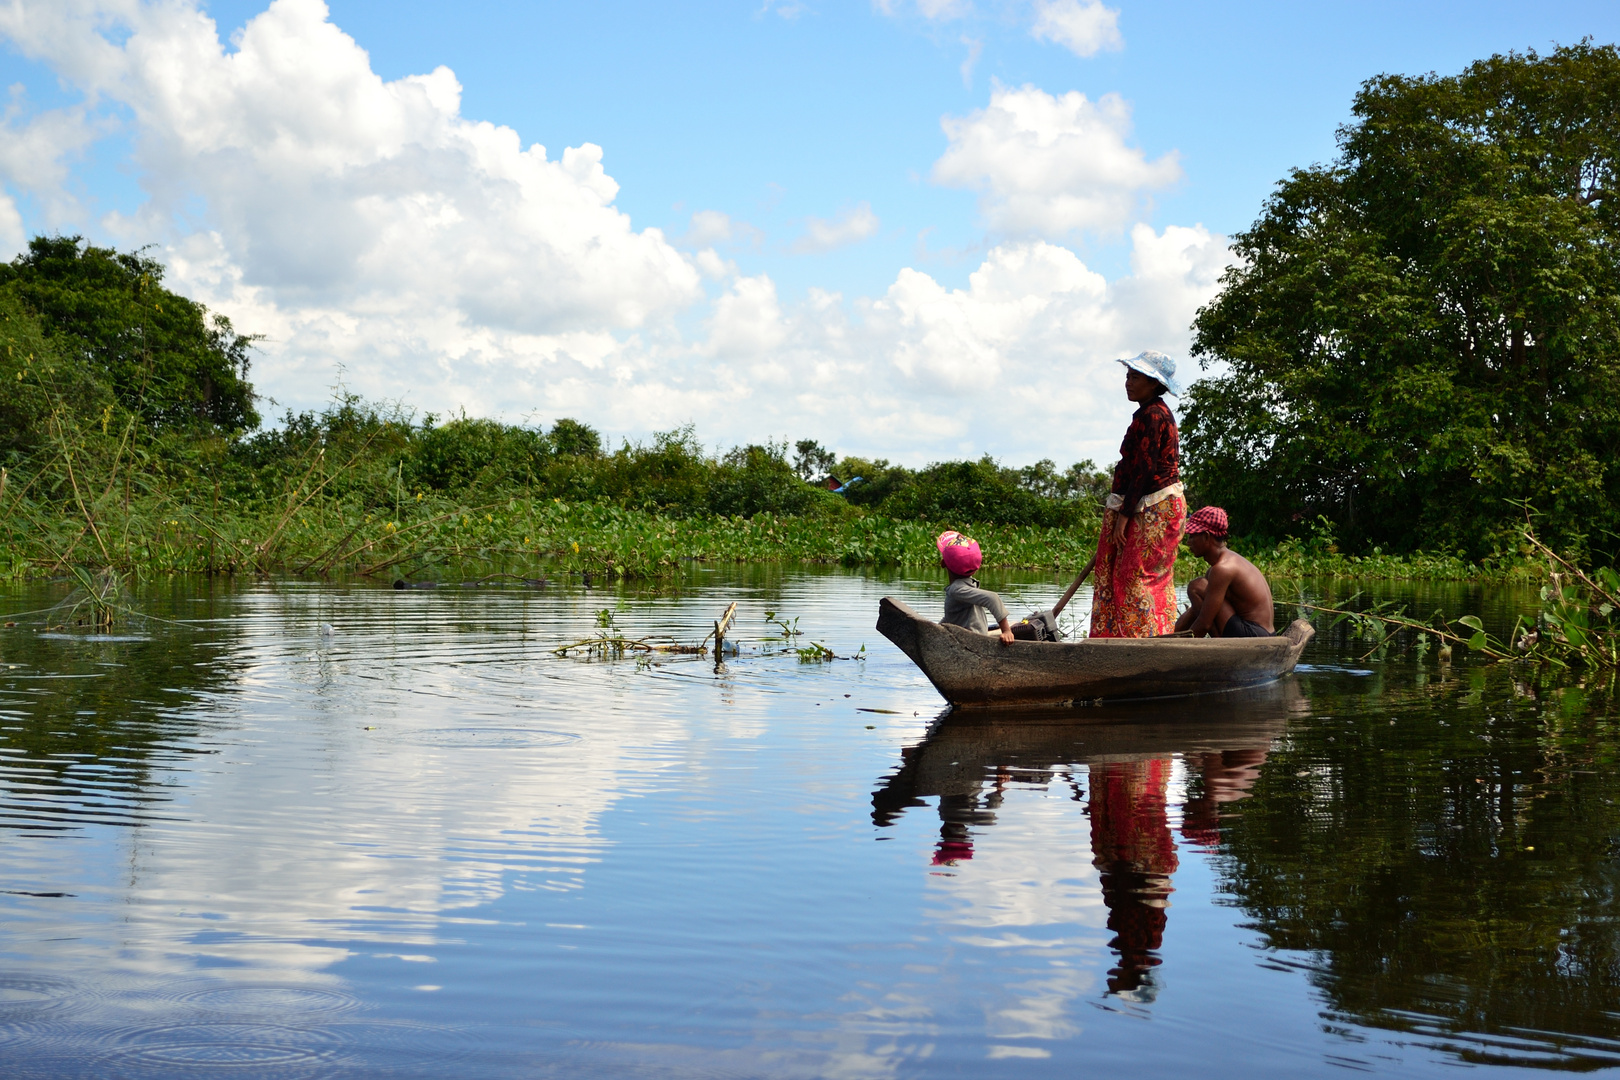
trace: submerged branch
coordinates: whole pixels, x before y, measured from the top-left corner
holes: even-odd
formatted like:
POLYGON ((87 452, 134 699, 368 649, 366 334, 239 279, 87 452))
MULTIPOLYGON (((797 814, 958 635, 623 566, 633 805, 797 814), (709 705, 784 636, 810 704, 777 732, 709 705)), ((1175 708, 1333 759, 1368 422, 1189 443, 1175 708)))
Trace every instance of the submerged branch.
POLYGON ((707 651, 706 645, 689 646, 672 643, 653 643, 643 639, 629 639, 619 635, 601 635, 555 648, 551 651, 557 655, 565 655, 574 650, 620 653, 627 651, 658 652, 685 654, 701 654, 707 651))

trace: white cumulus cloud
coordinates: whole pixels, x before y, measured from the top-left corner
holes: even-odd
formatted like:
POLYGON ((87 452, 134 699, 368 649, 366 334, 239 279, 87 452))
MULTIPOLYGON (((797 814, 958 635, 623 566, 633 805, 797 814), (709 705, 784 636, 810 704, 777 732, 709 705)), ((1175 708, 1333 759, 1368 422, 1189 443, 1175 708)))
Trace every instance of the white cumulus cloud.
POLYGON ((774 347, 730 352, 730 372, 754 387, 748 413, 759 430, 800 432, 841 448, 893 454, 893 447, 908 447, 911 460, 980 454, 988 448, 1012 461, 1091 458, 1105 465, 1113 460, 1132 407, 1123 395, 1123 370, 1112 361, 1153 347, 1184 358, 1192 314, 1214 294, 1216 279, 1231 257, 1225 239, 1199 226, 1156 230, 1140 224, 1131 231, 1131 274, 1110 283, 1066 247, 1039 239, 1012 241, 994 247, 959 289, 914 268, 901 269, 882 296, 854 301, 852 320, 825 294, 770 321, 774 347))
MULTIPOLYGON (((1054 320, 1060 324, 1084 311, 1095 318, 1074 340, 1076 344, 1095 334, 1108 283, 1067 249, 1039 241, 1001 246, 991 251, 982 265, 970 275, 968 288, 948 291, 928 275, 912 269, 903 269, 876 309, 892 316, 896 324, 890 353, 897 371, 907 379, 937 383, 953 391, 963 392, 995 384, 1007 365, 1048 335, 1054 320)), ((1062 354, 1066 345, 1047 341, 1046 346, 1062 354)))
POLYGON ((950 145, 933 166, 933 179, 941 184, 979 191, 981 211, 992 230, 1057 237, 1083 231, 1112 232, 1124 228, 1138 213, 1146 193, 1175 183, 1183 174, 1174 151, 1151 161, 1141 148, 1130 145, 1131 118, 1129 105, 1116 94, 1107 94, 1094 102, 1078 91, 1055 96, 1033 86, 1012 88, 996 85, 987 107, 962 117, 945 117, 941 123, 950 145))
POLYGON ((875 234, 881 225, 868 203, 862 202, 857 206, 847 209, 832 220, 811 217, 806 220, 804 234, 794 242, 794 250, 801 252, 818 252, 830 250, 858 242, 875 234))
POLYGON ((721 211, 705 210, 693 213, 687 231, 681 239, 683 243, 690 247, 704 247, 733 240, 737 234, 737 227, 730 216, 721 211))
POLYGON ((23 251, 27 242, 27 236, 21 214, 14 199, 8 195, 0 193, 0 258, 10 258, 23 251))
POLYGON ((709 321, 706 351, 714 355, 764 359, 783 342, 786 332, 775 286, 767 274, 751 277, 742 277, 715 303, 713 315, 709 321))
MULTIPOLYGON (((54 114, 6 114, 13 141, 0 149, 0 245, 21 243, 24 209, 58 201, 71 226, 126 248, 156 242, 173 286, 265 337, 253 374, 262 391, 295 408, 319 407, 339 375, 350 390, 431 410, 520 419, 575 415, 613 435, 642 436, 693 421, 705 440, 735 443, 789 436, 912 462, 992 452, 1011 460, 1111 458, 1129 411, 1113 359, 1151 347, 1182 354, 1189 320, 1229 257, 1225 240, 1199 227, 1152 230, 1133 216, 1144 194, 1180 176, 1173 155, 1152 161, 1128 143, 1129 111, 1121 100, 996 87, 987 109, 945 122, 951 142, 934 179, 980 190, 986 219, 1003 235, 961 283, 905 267, 874 297, 817 289, 788 299, 765 272, 739 272, 714 246, 758 246, 758 229, 716 210, 695 213, 679 245, 656 229, 637 229, 619 208, 601 148, 588 143, 553 154, 506 128, 462 115, 458 79, 447 69, 385 81, 317 0, 276 0, 224 45, 213 22, 189 0, 0 0, 0 32, 14 49, 47 65, 84 100, 54 114), (133 147, 128 163, 146 195, 136 210, 89 223, 71 201, 76 163, 91 139, 113 130, 133 147), (1061 241, 1079 229, 1126 234, 1133 252, 1129 275, 1109 282, 1061 241)), ((866 203, 805 224, 799 250, 825 250, 873 235, 879 219, 866 203)))
POLYGON ((688 305, 702 294, 699 271, 656 230, 637 231, 613 203, 618 185, 604 172, 601 148, 587 143, 551 158, 542 145, 523 146, 514 130, 461 117, 459 83, 447 67, 387 83, 372 71, 365 50, 329 21, 321 0, 277 0, 245 26, 228 52, 206 14, 180 3, 18 3, 0 9, 0 30, 27 54, 45 60, 92 97, 119 103, 136 116, 135 162, 152 197, 139 217, 111 223, 135 241, 165 230, 189 199, 204 199, 225 255, 240 272, 240 285, 276 303, 398 314, 451 308, 467 322, 515 333, 559 333, 590 326, 639 327, 651 314, 688 305))
MULTIPOLYGON (((78 199, 71 194, 67 182, 73 162, 107 130, 107 124, 94 122, 83 105, 46 110, 30 116, 23 86, 12 86, 10 99, 0 117, 0 181, 12 189, 30 192, 42 198, 46 219, 53 225, 71 223, 81 211, 78 199)), ((0 191, 0 243, 11 255, 25 245, 14 199, 0 191)))
POLYGON ((1119 50, 1125 45, 1118 28, 1119 10, 1105 6, 1100 0, 1036 0, 1031 34, 1037 39, 1054 41, 1081 57, 1090 57, 1103 50, 1119 50))

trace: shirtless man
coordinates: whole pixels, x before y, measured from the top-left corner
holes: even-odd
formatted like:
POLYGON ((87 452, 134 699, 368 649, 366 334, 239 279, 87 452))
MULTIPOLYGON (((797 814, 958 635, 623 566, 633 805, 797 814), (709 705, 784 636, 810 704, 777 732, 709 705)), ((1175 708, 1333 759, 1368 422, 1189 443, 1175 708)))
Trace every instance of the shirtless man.
POLYGON ((1209 563, 1208 573, 1188 584, 1188 596, 1192 606, 1178 618, 1176 631, 1191 630, 1194 637, 1265 637, 1274 634, 1274 606, 1272 594, 1264 577, 1250 562, 1226 547, 1229 524, 1225 511, 1218 507, 1204 507, 1188 517, 1184 532, 1190 552, 1209 563))

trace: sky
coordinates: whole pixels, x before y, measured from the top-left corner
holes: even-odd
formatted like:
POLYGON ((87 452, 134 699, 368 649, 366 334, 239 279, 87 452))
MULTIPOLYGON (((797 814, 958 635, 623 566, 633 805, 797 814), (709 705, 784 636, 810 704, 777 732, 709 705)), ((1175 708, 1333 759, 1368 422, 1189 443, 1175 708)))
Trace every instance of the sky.
POLYGON ((338 388, 417 410, 543 425, 567 415, 597 427, 613 445, 689 424, 709 447, 812 438, 837 451, 912 463, 989 454, 1005 463, 1113 461, 1130 412, 1117 359, 1155 348, 1175 357, 1184 382, 1198 377, 1188 325, 1233 260, 1229 246, 1288 170, 1330 160, 1360 83, 1380 73, 1450 74, 1492 53, 1620 40, 1620 5, 1611 2, 1197 3, 1178 0, 759 0, 701 5, 388 0, 0 0, 0 72, 8 89, 0 141, 0 257, 13 257, 33 234, 58 233, 155 255, 168 267, 167 284, 260 336, 252 374, 267 417, 321 407, 338 388))

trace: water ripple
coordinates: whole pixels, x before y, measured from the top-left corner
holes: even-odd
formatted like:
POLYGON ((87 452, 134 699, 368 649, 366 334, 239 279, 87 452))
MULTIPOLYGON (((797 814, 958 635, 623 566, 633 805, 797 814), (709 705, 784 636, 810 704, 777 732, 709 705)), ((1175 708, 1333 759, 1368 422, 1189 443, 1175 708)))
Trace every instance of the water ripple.
POLYGON ((240 1020, 194 1021, 127 1028, 108 1034, 105 1054, 107 1062, 123 1074, 151 1070, 161 1075, 183 1074, 189 1071, 252 1070, 254 1075, 292 1076, 332 1059, 343 1046, 343 1040, 334 1033, 317 1028, 240 1020))
POLYGON ((178 1005, 196 1007, 207 1011, 234 1015, 247 1014, 285 1017, 343 1013, 357 1008, 361 1002, 353 993, 342 990, 295 984, 210 985, 202 989, 185 990, 183 984, 173 989, 167 997, 178 1005))
POLYGON ((559 746, 579 740, 580 736, 570 732, 511 727, 472 727, 468 726, 408 732, 401 736, 402 740, 422 746, 461 749, 527 749, 559 746))

